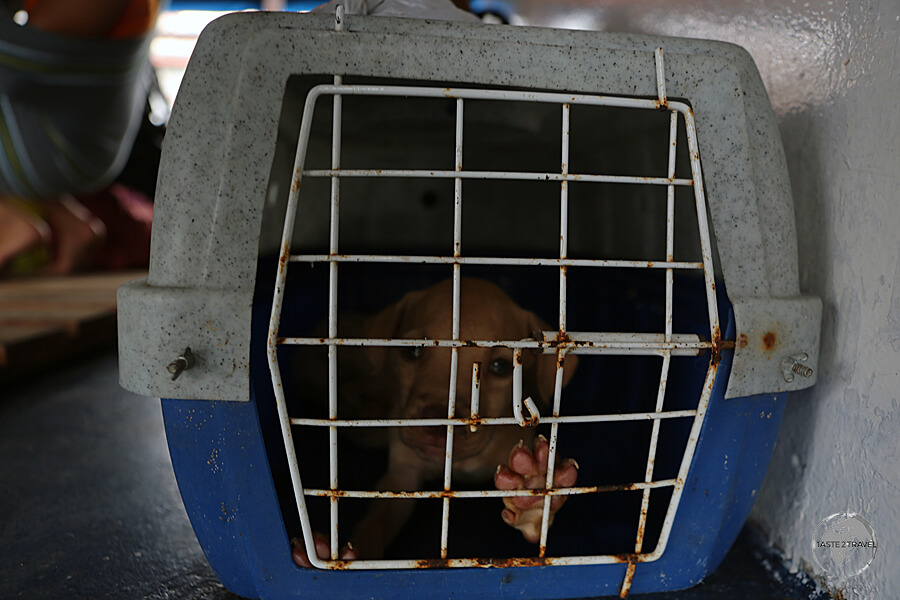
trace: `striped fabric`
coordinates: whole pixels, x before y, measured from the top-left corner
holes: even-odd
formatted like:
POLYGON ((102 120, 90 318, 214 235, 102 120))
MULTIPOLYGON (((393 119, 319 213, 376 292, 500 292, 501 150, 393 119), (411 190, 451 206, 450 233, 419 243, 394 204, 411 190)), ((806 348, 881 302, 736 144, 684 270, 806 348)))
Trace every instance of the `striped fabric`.
POLYGON ((110 182, 124 166, 139 125, 149 84, 148 37, 112 40, 65 37, 18 25, 8 19, 0 19, 0 194, 39 199, 66 193, 78 193, 99 188, 110 182))

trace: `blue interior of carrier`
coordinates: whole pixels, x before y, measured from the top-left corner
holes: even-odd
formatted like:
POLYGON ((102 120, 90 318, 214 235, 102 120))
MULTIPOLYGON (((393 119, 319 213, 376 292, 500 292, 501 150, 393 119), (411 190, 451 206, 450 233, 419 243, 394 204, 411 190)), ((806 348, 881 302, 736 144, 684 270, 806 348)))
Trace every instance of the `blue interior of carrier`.
MULTIPOLYGON (((254 598, 368 597, 376 589, 380 598, 449 597, 461 592, 471 598, 570 598, 618 594, 627 564, 376 571, 323 571, 296 567, 290 556, 289 538, 301 536, 264 352, 276 260, 261 262, 254 308, 250 403, 164 399, 162 403, 169 448, 185 507, 209 562, 225 586, 238 595, 254 598)), ((703 426, 665 554, 657 561, 637 564, 631 594, 678 589, 692 586, 717 567, 742 527, 767 468, 784 409, 785 394, 723 400, 733 351, 724 352, 703 426)), ((570 331, 661 331, 664 307, 641 292, 663 289, 664 271, 588 269, 569 269, 568 294, 570 331)), ((550 530, 547 556, 632 553, 641 492, 592 494, 566 503, 550 530)), ((649 396, 655 399, 660 359, 607 357, 600 361, 583 361, 565 392, 568 411, 631 412, 654 409, 642 405, 649 396), (597 399, 603 399, 603 411, 596 410, 597 399)), ((641 481, 647 458, 646 423, 632 422, 580 435, 560 430, 560 457, 575 457, 580 464, 579 485, 641 481)), ((341 307, 373 313, 406 293, 450 276, 450 268, 386 265, 340 266, 341 307)), ((452 500, 450 556, 534 556, 537 549, 499 519, 500 499, 493 498, 496 508, 467 511, 462 500, 452 500)), ((310 330, 327 316, 328 267, 291 263, 280 335, 310 330)), ((481 269, 466 266, 462 275, 492 279, 521 305, 555 324, 559 269, 518 267, 481 269)), ((401 557, 437 554, 437 544, 429 531, 439 532, 440 502, 421 500, 413 517, 389 552, 401 557)), ((700 356, 673 358, 665 410, 695 408, 709 361, 709 353, 700 356)), ((702 278, 675 278, 674 332, 709 334, 702 278)), ((341 488, 362 489, 379 474, 387 456, 341 443, 341 488)), ((679 419, 661 432, 654 479, 675 477, 692 419, 679 419)), ((327 430, 293 428, 304 485, 318 477, 312 455, 327 472, 327 430)), ((652 492, 643 551, 655 547, 671 488, 659 488, 652 492)), ((727 339, 735 339, 732 311, 719 283, 719 310, 727 339)), ((314 528, 326 522, 327 499, 320 506, 311 501, 309 509, 314 528)), ((341 532, 349 531, 354 515, 351 507, 341 513, 341 532)))

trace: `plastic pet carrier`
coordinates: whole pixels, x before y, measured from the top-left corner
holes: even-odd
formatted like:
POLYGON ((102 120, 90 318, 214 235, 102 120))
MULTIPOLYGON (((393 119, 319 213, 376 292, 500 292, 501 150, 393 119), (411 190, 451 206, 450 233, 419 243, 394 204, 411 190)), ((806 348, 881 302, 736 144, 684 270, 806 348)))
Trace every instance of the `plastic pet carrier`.
POLYGON ((118 294, 121 384, 136 393, 161 397, 169 448, 185 507, 210 564, 228 589, 251 598, 402 597, 567 598, 673 590, 694 585, 719 565, 750 511, 769 462, 788 393, 815 383, 821 301, 799 294, 792 199, 780 139, 766 94, 750 56, 735 46, 707 41, 404 19, 345 16, 243 13, 219 18, 201 34, 177 98, 164 148, 156 204, 149 278, 124 285, 118 294), (536 431, 546 438, 547 468, 523 490, 494 485, 494 465, 478 453, 462 456, 473 440, 533 439, 536 431), (415 362, 431 351, 446 358, 436 377, 447 383, 438 409, 409 415, 392 389, 420 375, 415 362), (387 486, 396 440, 429 438, 437 467, 413 487, 387 486), (381 552, 348 560, 343 548, 376 507, 398 507, 407 507, 381 552), (445 302, 421 317, 442 320, 441 331, 374 328, 390 311, 437 288, 445 302), (532 328, 516 333, 482 333, 468 325, 492 310, 506 317, 528 314, 532 328), (539 506, 531 541, 506 523, 505 502, 539 506), (540 399, 528 387, 549 359, 549 392, 540 399), (394 370, 388 382, 373 377, 374 351, 394 370), (577 463, 577 482, 558 486, 553 472, 577 463), (506 311, 479 300, 476 287, 504 297, 506 311), (292 560, 292 538, 313 565, 303 569, 292 560))

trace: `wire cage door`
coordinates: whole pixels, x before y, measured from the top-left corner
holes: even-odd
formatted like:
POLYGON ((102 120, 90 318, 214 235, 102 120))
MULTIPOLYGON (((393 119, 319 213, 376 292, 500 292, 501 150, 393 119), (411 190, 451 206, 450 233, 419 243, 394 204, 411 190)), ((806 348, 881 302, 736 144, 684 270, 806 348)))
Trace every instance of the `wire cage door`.
POLYGON ((267 355, 296 506, 300 517, 307 554, 315 567, 325 569, 406 569, 427 566, 456 567, 600 564, 629 563, 623 589, 627 591, 636 563, 657 560, 665 551, 718 369, 722 338, 718 315, 712 255, 698 144, 691 106, 666 98, 662 49, 656 49, 657 99, 612 96, 416 85, 344 84, 338 75, 331 85, 316 85, 306 97, 286 214, 268 334, 267 355), (445 255, 345 254, 339 248, 341 181, 346 178, 435 178, 454 182, 453 245, 445 255), (452 272, 452 332, 448 339, 394 339, 338 336, 338 296, 339 265, 351 263, 446 265, 452 272), (450 99, 455 107, 455 169, 349 169, 341 167, 342 103, 345 96, 450 99), (450 349, 450 376, 446 418, 392 419, 343 419, 338 417, 338 349, 342 347, 427 347, 450 349), (510 180, 559 183, 559 254, 554 258, 468 255, 462 250, 463 183, 468 180, 510 180), (666 260, 632 260, 569 258, 569 187, 573 182, 649 186, 666 189, 666 260), (464 265, 558 269, 558 328, 527 339, 460 339, 460 287, 464 265), (345 490, 338 476, 339 431, 360 427, 447 427, 442 490, 345 490), (555 106, 561 117, 559 169, 553 172, 466 170, 463 134, 467 103, 482 100, 555 106), (614 107, 668 113, 669 121, 667 172, 640 176, 570 172, 570 114, 573 106, 614 107), (339 560, 339 503, 346 498, 399 500, 413 498, 434 499, 442 502, 439 559, 339 560), (578 332, 567 328, 568 269, 572 267, 603 270, 651 270, 665 273, 665 317, 663 329, 653 332, 578 332), (534 426, 549 425, 549 460, 545 487, 539 490, 456 489, 452 476, 454 431, 456 427, 534 426), (562 415, 562 362, 566 354, 652 356, 662 358, 654 410, 616 414, 562 415), (552 485, 561 424, 651 422, 652 426, 643 478, 614 484, 556 488, 552 485), (455 499, 525 496, 543 496, 543 514, 539 545, 534 555, 501 560, 491 556, 449 557, 448 537, 455 499), (555 556, 548 554, 550 500, 554 497, 599 494, 625 490, 641 492, 641 507, 631 553, 555 556), (460 348, 511 348, 513 355, 512 417, 479 417, 480 366, 476 363, 471 374, 471 404, 465 417, 457 415, 457 378, 460 348), (328 264, 328 318, 326 337, 288 337, 279 332, 290 263, 328 264), (277 348, 285 346, 325 346, 328 354, 328 418, 297 417, 289 414, 277 348), (328 253, 291 254, 291 246, 302 180, 325 177, 331 183, 328 253), (674 282, 676 271, 701 273, 705 291, 709 337, 675 331, 673 324, 674 282), (710 355, 700 396, 691 409, 664 410, 664 402, 672 357, 710 355), (295 427, 325 428, 328 432, 328 488, 304 487, 292 432, 295 427), (524 350, 556 355, 557 367, 551 414, 541 414, 531 398, 523 398, 521 357, 524 350), (692 189, 701 253, 700 261, 675 261, 675 188, 692 189), (690 433, 675 477, 656 479, 654 472, 661 423, 669 419, 690 419, 690 433), (314 113, 319 98, 332 98, 331 168, 307 169, 307 151, 314 113), (317 558, 307 503, 309 497, 327 498, 330 508, 330 558, 317 558), (645 548, 645 528, 652 489, 671 488, 661 532, 654 548, 645 548), (676 178, 676 148, 686 143, 690 159, 690 177, 676 178), (683 140, 678 137, 679 122, 686 133, 683 140))

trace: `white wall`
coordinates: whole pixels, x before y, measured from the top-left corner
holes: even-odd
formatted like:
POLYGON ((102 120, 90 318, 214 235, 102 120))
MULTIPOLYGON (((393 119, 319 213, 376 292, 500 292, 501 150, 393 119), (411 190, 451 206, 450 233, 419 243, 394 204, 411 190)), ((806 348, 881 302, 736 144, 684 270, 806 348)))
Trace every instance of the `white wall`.
POLYGON ((744 46, 756 59, 779 119, 795 198, 802 292, 821 296, 825 307, 818 386, 791 398, 773 461, 751 517, 798 567, 815 572, 811 542, 815 526, 827 516, 843 510, 859 512, 873 525, 880 545, 874 562, 865 572, 840 585, 847 600, 896 598, 900 589, 898 542, 900 538, 900 459, 898 455, 900 376, 900 55, 900 0, 674 0, 569 2, 565 5, 529 0, 518 4, 528 23, 654 33, 730 41, 744 46))

